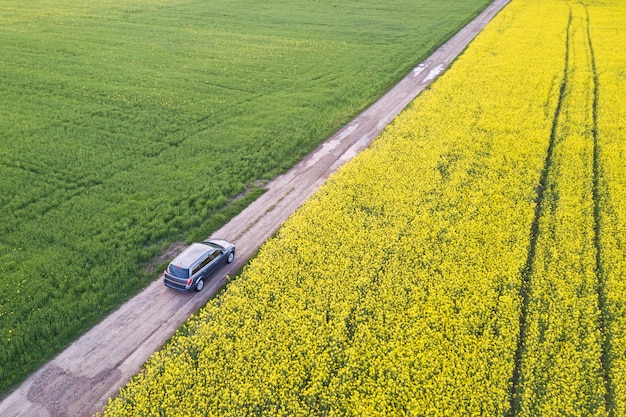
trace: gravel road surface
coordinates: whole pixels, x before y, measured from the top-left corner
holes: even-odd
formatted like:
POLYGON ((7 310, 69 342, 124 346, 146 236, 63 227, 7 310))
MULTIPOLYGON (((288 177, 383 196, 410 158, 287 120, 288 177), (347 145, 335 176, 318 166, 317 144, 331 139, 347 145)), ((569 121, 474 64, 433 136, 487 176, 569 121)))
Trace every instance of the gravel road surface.
POLYGON ((101 410, 109 398, 135 374, 154 351, 158 350, 186 320, 189 316, 206 303, 225 283, 225 277, 243 266, 247 260, 316 189, 339 167, 369 145, 392 120, 458 56, 476 35, 509 0, 495 0, 484 12, 408 74, 404 79, 385 95, 316 149, 292 169, 267 184, 267 192, 212 236, 231 240, 237 247, 236 259, 207 283, 202 291, 194 294, 180 294, 164 287, 161 279, 157 280, 73 343, 64 351, 32 375, 0 403, 0 417, 22 416, 35 417, 90 416, 101 410))

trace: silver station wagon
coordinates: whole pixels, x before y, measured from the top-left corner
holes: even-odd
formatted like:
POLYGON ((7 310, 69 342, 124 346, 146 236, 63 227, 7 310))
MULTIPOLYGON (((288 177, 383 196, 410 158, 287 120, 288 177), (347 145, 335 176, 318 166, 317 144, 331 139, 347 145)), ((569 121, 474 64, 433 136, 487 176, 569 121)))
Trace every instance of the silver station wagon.
POLYGON ((235 252, 235 248, 233 244, 225 240, 219 239, 209 239, 199 243, 194 243, 187 248, 174 259, 168 266, 164 273, 164 282, 165 286, 181 292, 188 292, 194 289, 199 292, 203 287, 205 280, 218 269, 224 265, 233 261, 235 252))

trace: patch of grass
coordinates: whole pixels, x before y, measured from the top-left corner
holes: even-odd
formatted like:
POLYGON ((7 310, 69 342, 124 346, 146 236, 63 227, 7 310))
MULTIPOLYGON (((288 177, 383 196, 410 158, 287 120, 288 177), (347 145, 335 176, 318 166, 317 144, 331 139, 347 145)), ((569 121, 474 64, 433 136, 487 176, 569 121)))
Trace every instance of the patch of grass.
POLYGON ((144 273, 146 262, 158 255, 172 242, 203 238, 234 215, 256 195, 231 202, 258 180, 267 180, 284 171, 379 96, 490 2, 489 0, 335 1, 248 1, 192 2, 188 0, 108 0, 78 3, 68 0, 19 2, 0 0, 0 261, 0 393, 4 393, 118 305, 145 286, 155 276, 144 273))

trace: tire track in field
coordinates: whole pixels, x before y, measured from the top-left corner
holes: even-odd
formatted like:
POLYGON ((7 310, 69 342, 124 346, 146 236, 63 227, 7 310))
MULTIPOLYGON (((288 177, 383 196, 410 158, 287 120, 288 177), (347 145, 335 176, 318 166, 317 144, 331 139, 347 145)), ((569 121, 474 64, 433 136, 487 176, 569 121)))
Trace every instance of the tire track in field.
POLYGON ((530 242, 527 260, 521 272, 522 278, 520 289, 520 296, 522 303, 519 320, 520 329, 514 362, 515 366, 512 377, 512 382, 510 390, 510 407, 506 417, 515 417, 519 410, 520 398, 520 384, 522 364, 522 354, 525 347, 524 343, 527 331, 527 316, 529 301, 529 292, 531 285, 530 278, 533 271, 532 267, 534 263, 539 232, 539 225, 547 183, 548 175, 551 169, 559 122, 567 85, 570 62, 569 54, 570 42, 570 30, 572 23, 572 11, 570 7, 566 30, 564 69, 559 89, 559 96, 553 118, 549 143, 537 191, 535 213, 530 232, 530 242))
POLYGON ((598 92, 599 81, 592 39, 590 31, 590 20, 587 5, 583 4, 585 12, 585 17, 587 44, 589 52, 593 86, 592 93, 592 128, 593 150, 593 179, 592 190, 594 209, 594 243, 596 251, 595 268, 597 284, 599 320, 598 318, 598 326, 601 336, 602 351, 601 357, 605 390, 605 402, 607 409, 608 417, 615 417, 614 396, 615 387, 612 381, 610 372, 611 362, 609 353, 611 349, 611 342, 610 337, 607 333, 607 324, 609 317, 606 304, 605 277, 602 261, 601 228, 601 211, 600 174, 600 164, 598 136, 598 92))

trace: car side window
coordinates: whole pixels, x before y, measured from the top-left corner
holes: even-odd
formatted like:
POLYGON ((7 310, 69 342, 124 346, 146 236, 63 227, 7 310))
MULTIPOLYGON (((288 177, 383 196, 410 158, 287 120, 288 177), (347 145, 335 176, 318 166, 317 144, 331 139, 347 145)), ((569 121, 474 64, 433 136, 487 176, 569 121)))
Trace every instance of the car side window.
POLYGON ((198 272, 207 265, 214 259, 215 259, 216 255, 219 251, 216 250, 207 256, 205 260, 195 267, 192 274, 196 274, 198 272))
POLYGON ((210 257, 212 261, 213 260, 217 258, 221 253, 221 251, 220 250, 216 250, 208 257, 210 257))

